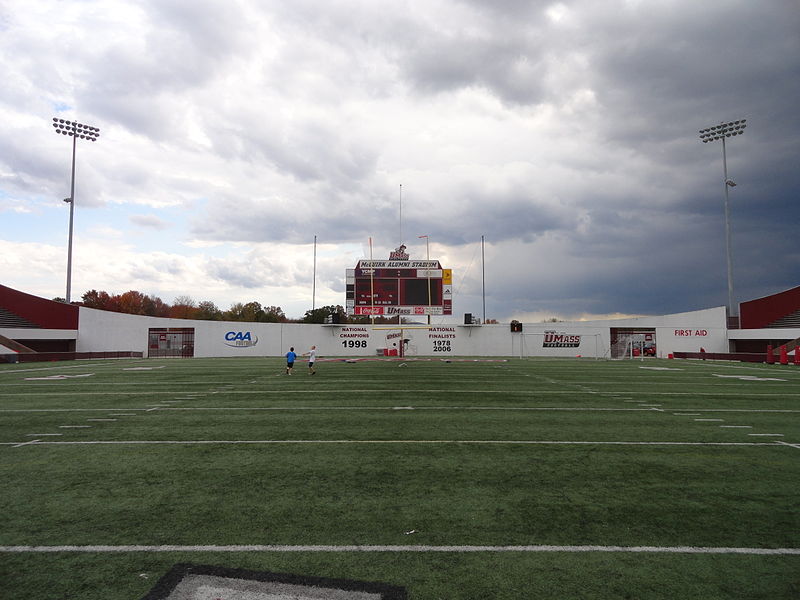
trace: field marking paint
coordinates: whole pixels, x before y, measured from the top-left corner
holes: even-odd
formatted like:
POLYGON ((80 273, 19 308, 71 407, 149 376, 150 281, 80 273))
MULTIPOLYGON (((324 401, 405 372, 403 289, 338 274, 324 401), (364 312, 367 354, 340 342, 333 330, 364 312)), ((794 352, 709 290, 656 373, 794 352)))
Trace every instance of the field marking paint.
POLYGON ((443 545, 436 546, 432 545, 116 545, 100 545, 24 546, 0 546, 0 553, 49 553, 72 552, 95 553, 146 552, 325 552, 333 553, 344 552, 396 552, 429 553, 439 552, 456 553, 484 552, 501 553, 515 552, 530 553, 556 552, 575 553, 600 552, 613 553, 659 553, 682 554, 732 554, 755 555, 800 555, 800 548, 699 547, 691 546, 611 546, 589 545, 443 545))
MULTIPOLYGON (((178 411, 339 411, 383 411, 396 410, 395 406, 295 406, 273 407, 237 407, 233 406, 205 407, 190 406, 185 407, 167 406, 163 404, 147 405, 155 408, 126 407, 121 410, 148 412, 157 408, 178 411)), ((641 412, 652 411, 653 408, 625 407, 554 407, 477 406, 412 406, 412 410, 445 411, 520 411, 625 412, 641 412)), ((703 413, 726 413, 789 414, 800 413, 800 409, 721 409, 691 408, 702 412, 690 413, 671 413, 677 416, 699 416, 703 413)), ((101 412, 120 410, 120 408, 98 408, 1 409, 0 413, 101 412)), ((131 413, 123 416, 133 416, 131 413)))
POLYGON ((114 418, 113 418, 87 418, 86 420, 90 422, 114 422, 118 420, 114 418))
POLYGON ((744 426, 726 425, 720 425, 721 428, 738 428, 743 429, 747 428, 752 429, 752 426, 744 426))
POLYGON ((93 426, 87 425, 62 425, 58 427, 61 428, 90 428, 93 426))
POLYGON ((776 381, 783 382, 787 381, 786 379, 774 378, 768 378, 760 377, 752 375, 728 375, 712 374, 716 377, 725 378, 729 378, 738 379, 744 381, 776 381))
POLYGON ((89 374, 66 375, 53 375, 42 377, 30 377, 24 378, 25 381, 50 380, 56 381, 57 380, 62 380, 74 378, 78 378, 89 377, 94 376, 94 373, 87 373, 89 374))
POLYGON ((11 446, 14 448, 17 448, 31 444, 35 444, 39 442, 41 440, 37 439, 35 439, 23 443, 19 443, 15 445, 11 446))
POLYGON ((33 437, 57 436, 61 436, 64 434, 60 433, 33 433, 29 434, 26 434, 26 436, 33 437))
MULTIPOLYGON (((115 396, 148 396, 174 394, 174 391, 147 391, 113 392, 106 391, 90 392, 70 392, 64 391, 46 392, 38 391, 26 393, 15 392, 0 393, 0 397, 10 397, 16 399, 28 396, 42 397, 59 396, 95 396, 102 395, 106 397, 115 396)), ((458 390, 460 395, 472 395, 476 394, 491 395, 503 394, 507 396, 529 396, 533 397, 550 396, 575 395, 575 391, 543 390, 530 391, 526 390, 458 390)), ((247 391, 231 390, 224 393, 229 395, 250 394, 256 393, 266 395, 322 395, 336 393, 342 390, 328 389, 314 389, 280 390, 268 389, 252 390, 247 391)), ((779 397, 800 398, 800 392, 794 391, 790 392, 778 391, 767 393, 737 393, 728 391, 726 395, 731 398, 752 398, 761 397, 773 399, 779 397)), ((661 392, 648 390, 648 396, 692 397, 719 396, 719 392, 661 392)), ((392 394, 425 393, 450 395, 453 391, 448 389, 419 389, 415 390, 394 389, 381 391, 382 395, 392 394)), ((376 394, 376 389, 354 389, 345 391, 349 394, 359 394, 372 395, 376 394)), ((207 392, 210 394, 220 394, 218 390, 207 392)))
POLYGON ((725 420, 723 419, 719 419, 701 418, 697 418, 693 420, 696 422, 722 422, 725 420))
POLYGON ((110 416, 139 416, 135 413, 110 413, 110 416))
MULTIPOLYGON (((437 444, 448 445, 588 445, 629 446, 697 446, 730 447, 780 446, 778 442, 691 442, 657 441, 566 441, 544 440, 334 440, 321 440, 310 439, 306 440, 97 440, 75 441, 37 441, 36 446, 63 446, 74 445, 83 446, 118 445, 267 445, 297 445, 301 444, 332 445, 362 444, 367 445, 410 445, 415 444, 432 445, 437 444)), ((17 442, 5 442, 0 444, 16 446, 17 442)), ((783 435, 781 434, 749 434, 753 435, 783 435)))
POLYGON ((747 435, 750 435, 748 436, 771 437, 784 437, 784 434, 774 433, 752 433, 747 435))
POLYGON ((792 444, 778 440, 776 440, 776 443, 782 445, 789 446, 798 449, 800 449, 800 444, 792 444))

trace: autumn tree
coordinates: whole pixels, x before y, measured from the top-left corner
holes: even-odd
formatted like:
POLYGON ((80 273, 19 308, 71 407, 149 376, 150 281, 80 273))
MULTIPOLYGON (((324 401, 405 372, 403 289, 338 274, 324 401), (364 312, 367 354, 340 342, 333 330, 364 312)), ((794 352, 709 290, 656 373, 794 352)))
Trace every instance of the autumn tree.
POLYGON ((221 320, 223 315, 222 311, 211 301, 202 301, 198 303, 195 315, 195 318, 205 320, 221 320))
POLYGON ((280 323, 287 322, 287 318, 284 313, 281 307, 275 306, 270 306, 263 309, 263 322, 280 323))
POLYGON ((325 323, 328 317, 334 317, 337 322, 342 323, 347 323, 347 316, 343 307, 339 305, 330 305, 307 311, 301 321, 304 323, 325 323))
POLYGON ((110 310, 108 307, 110 303, 110 297, 108 293, 104 291, 98 291, 93 289, 84 293, 82 297, 82 302, 85 307, 103 310, 110 310))
POLYGON ((175 298, 170 311, 170 317, 172 318, 191 319, 195 317, 197 307, 195 301, 189 296, 182 295, 175 298))
POLYGON ((169 317, 170 313, 171 307, 160 298, 154 295, 150 295, 145 298, 144 304, 145 306, 145 314, 149 316, 160 317, 169 317))
POLYGON ((118 299, 118 305, 119 311, 128 314, 145 315, 146 296, 140 292, 131 290, 120 295, 118 299))

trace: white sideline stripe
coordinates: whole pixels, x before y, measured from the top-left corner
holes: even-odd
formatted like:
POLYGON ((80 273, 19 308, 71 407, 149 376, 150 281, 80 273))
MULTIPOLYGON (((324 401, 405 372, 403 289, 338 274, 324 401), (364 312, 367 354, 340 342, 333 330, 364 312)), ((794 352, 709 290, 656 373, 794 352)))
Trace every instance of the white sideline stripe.
POLYGON ((778 440, 776 440, 777 443, 783 445, 789 446, 798 449, 800 449, 800 444, 792 444, 778 440))
MULTIPOLYGON (((578 412, 582 411, 607 412, 652 412, 651 408, 601 407, 525 407, 503 406, 412 406, 414 410, 447 411, 568 411, 578 412)), ((169 407, 162 404, 146 406, 171 410, 192 411, 221 411, 225 410, 236 411, 371 411, 395 410, 395 406, 319 406, 245 407, 226 406, 214 407, 169 407)), ((61 412, 100 412, 116 410, 125 410, 146 412, 154 408, 126 407, 107 407, 105 408, 61 408, 39 409, 0 409, 0 413, 38 413, 61 412)), ((682 410, 702 411, 695 413, 671 413, 680 416, 698 416, 703 413, 718 413, 725 412, 740 413, 789 414, 800 413, 800 409, 721 409, 699 408, 686 408, 682 410)))
MULTIPOLYGON (((659 441, 559 441, 537 440, 315 440, 308 440, 99 440, 77 441, 34 441, 36 446, 51 445, 205 445, 218 444, 222 445, 293 444, 373 444, 378 445, 401 444, 460 444, 483 445, 605 445, 638 446, 744 446, 779 446, 778 442, 681 442, 659 441)), ((20 442, 5 442, 0 444, 17 446, 20 442)), ((783 435, 781 434, 759 434, 763 435, 783 435)), ((27 446, 34 442, 27 442, 27 446)))
POLYGON ((0 553, 43 553, 66 552, 104 553, 119 552, 414 552, 418 553, 439 552, 461 553, 474 552, 560 552, 577 553, 584 552, 639 553, 714 554, 777 555, 800 555, 800 548, 699 547, 687 546, 658 546, 542 545, 443 545, 439 546, 427 545, 119 545, 115 546, 107 545, 65 545, 61 546, 0 546, 0 553))

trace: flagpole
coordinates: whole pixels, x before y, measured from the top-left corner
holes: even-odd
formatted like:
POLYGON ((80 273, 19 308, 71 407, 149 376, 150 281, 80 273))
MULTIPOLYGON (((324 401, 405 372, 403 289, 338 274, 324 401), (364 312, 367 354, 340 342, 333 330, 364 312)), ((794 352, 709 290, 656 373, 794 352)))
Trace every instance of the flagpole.
POLYGON ((315 309, 315 297, 316 275, 316 259, 317 241, 317 237, 318 236, 314 235, 313 252, 313 267, 312 290, 312 313, 315 309))

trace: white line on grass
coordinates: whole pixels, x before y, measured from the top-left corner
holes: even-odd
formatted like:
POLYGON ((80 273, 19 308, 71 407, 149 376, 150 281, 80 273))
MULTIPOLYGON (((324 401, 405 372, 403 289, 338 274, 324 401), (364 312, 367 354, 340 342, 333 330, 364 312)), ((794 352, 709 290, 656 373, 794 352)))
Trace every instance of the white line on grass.
POLYGON ((87 425, 62 425, 58 427, 61 428, 90 428, 93 426, 87 425))
POLYGON ((694 419, 694 421, 699 422, 721 422, 725 420, 723 419, 714 419, 704 418, 700 418, 698 419, 694 419))
POLYGON ((798 449, 800 449, 800 444, 792 444, 778 440, 776 440, 776 443, 779 444, 789 446, 798 449))
POLYGON ((769 437, 783 437, 784 435, 785 434, 775 433, 752 433, 747 435, 750 435, 748 436, 769 437))
POLYGON ((26 436, 33 437, 55 436, 61 436, 64 434, 58 433, 33 433, 29 434, 26 434, 26 436))
POLYGON ((107 545, 65 545, 61 546, 0 546, 0 553, 47 553, 70 552, 98 553, 139 552, 334 552, 401 552, 424 553, 442 552, 457 553, 480 552, 506 553, 511 552, 535 553, 552 552, 581 553, 594 552, 619 553, 722 554, 765 555, 800 555, 800 548, 699 547, 689 546, 611 546, 589 545, 422 545, 119 545, 115 546, 107 545))
MULTIPOLYGON (((168 406, 162 404, 156 405, 147 405, 153 407, 148 409, 133 407, 117 408, 62 408, 40 409, 0 409, 0 413, 96 412, 104 412, 114 410, 125 410, 147 412, 160 408, 175 411, 385 411, 396 410, 396 406, 293 406, 271 407, 256 406, 246 407, 227 406, 209 407, 188 406, 184 407, 168 406)), ((530 411, 599 412, 652 412, 654 408, 646 407, 535 407, 499 406, 412 406, 408 409, 435 411, 530 411)), ((690 413, 671 413, 677 416, 698 416, 704 413, 717 413, 728 412, 737 413, 786 414, 800 413, 800 409, 722 409, 692 408, 687 410, 702 411, 690 413)))
POLYGON ((17 448, 31 444, 34 444, 40 441, 39 439, 35 439, 22 443, 18 443, 12 447, 17 448))
MULTIPOLYGON (((310 439, 306 440, 97 440, 75 441, 37 441, 36 446, 55 445, 63 446, 70 445, 84 445, 88 446, 107 445, 248 445, 310 444, 327 445, 365 444, 382 445, 400 444, 455 445, 459 444, 474 445, 598 445, 621 446, 707 446, 728 447, 779 446, 774 442, 688 442, 666 441, 565 441, 543 440, 352 440, 319 440, 310 439)), ((16 446, 19 442, 6 442, 0 444, 16 446)), ((783 435, 781 434, 761 434, 765 435, 783 435)))

